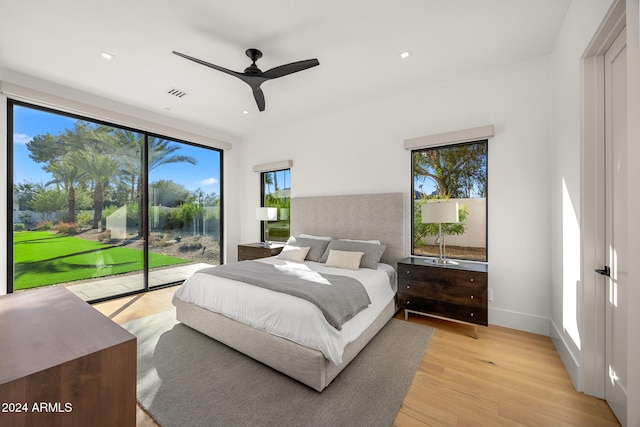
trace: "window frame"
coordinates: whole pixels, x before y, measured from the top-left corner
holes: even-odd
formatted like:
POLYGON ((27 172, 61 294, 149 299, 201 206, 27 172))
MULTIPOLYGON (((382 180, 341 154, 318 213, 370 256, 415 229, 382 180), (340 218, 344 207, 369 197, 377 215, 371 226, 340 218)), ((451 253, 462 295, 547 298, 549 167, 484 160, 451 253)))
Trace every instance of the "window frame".
MULTIPOLYGON (((265 170, 260 172, 260 207, 265 207, 265 198, 267 194, 265 190, 265 178, 267 174, 275 174, 279 172, 288 172, 289 182, 289 193, 291 189, 291 167, 277 169, 269 170, 265 170)), ((260 221, 260 237, 259 241, 262 242, 264 238, 265 234, 265 221, 260 221)), ((284 243, 289 239, 290 235, 290 227, 289 232, 287 236, 284 240, 275 240, 270 238, 269 241, 274 242, 284 243)), ((288 198, 290 203, 291 196, 290 192, 288 198)), ((288 220, 290 225, 290 218, 289 220, 288 220)))
POLYGON ((410 149, 411 179, 411 193, 410 198, 411 202, 410 225, 410 247, 411 256, 429 258, 436 258, 438 255, 428 255, 416 253, 414 242, 415 219, 415 212, 416 194, 414 157, 417 152, 424 152, 434 150, 479 144, 485 145, 485 157, 484 161, 485 167, 484 191, 485 195, 485 217, 484 224, 485 246, 484 244, 485 254, 484 259, 459 257, 455 256, 447 256, 447 258, 472 262, 488 263, 489 243, 488 223, 489 203, 488 179, 489 147, 488 138, 480 138, 471 140, 459 142, 445 143, 417 147, 410 149))
MULTIPOLYGON (((141 228, 145 234, 149 231, 148 220, 148 204, 149 200, 148 165, 147 159, 149 138, 158 138, 199 148, 218 152, 220 161, 220 203, 220 218, 219 223, 220 233, 219 264, 223 263, 225 258, 224 231, 224 148, 213 147, 148 130, 136 128, 120 124, 115 120, 111 122, 107 120, 93 117, 89 114, 85 115, 81 113, 69 112, 62 108, 57 108, 39 105, 37 101, 28 101, 7 97, 6 101, 7 111, 7 173, 7 214, 13 225, 13 189, 9 187, 14 183, 14 107, 22 107, 67 117, 73 119, 133 132, 142 135, 144 148, 141 158, 143 173, 142 180, 144 188, 142 202, 140 208, 142 221, 141 228)), ((143 253, 143 263, 144 285, 142 289, 109 297, 96 299, 88 302, 94 303, 150 291, 177 284, 182 281, 150 286, 148 282, 148 259, 149 251, 146 247, 143 253)), ((7 231, 6 253, 7 267, 6 277, 7 281, 6 294, 14 293, 13 281, 14 277, 14 250, 13 227, 9 227, 7 231)))

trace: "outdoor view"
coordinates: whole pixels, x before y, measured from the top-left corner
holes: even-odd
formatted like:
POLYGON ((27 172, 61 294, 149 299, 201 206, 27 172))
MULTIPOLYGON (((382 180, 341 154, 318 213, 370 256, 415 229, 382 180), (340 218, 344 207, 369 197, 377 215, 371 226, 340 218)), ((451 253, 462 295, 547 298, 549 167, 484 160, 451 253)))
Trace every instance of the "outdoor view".
POLYGON ((148 243, 148 287, 184 280, 186 273, 170 274, 177 267, 197 263, 220 264, 220 183, 221 155, 219 151, 51 112, 16 103, 11 106, 13 133, 13 283, 8 285, 15 291, 52 285, 65 285, 81 291, 85 300, 99 299, 145 288, 145 244, 148 243), (106 278, 117 278, 106 289, 106 278), (149 209, 140 209, 147 200, 149 209))
POLYGON ((290 231, 289 229, 290 219, 289 215, 290 211, 290 192, 291 188, 290 169, 281 170, 262 173, 263 195, 263 207, 273 207, 277 208, 277 220, 265 222, 264 227, 266 227, 266 234, 262 234, 270 241, 285 242, 288 240, 290 231))
POLYGON ((413 162, 413 255, 439 256, 439 246, 436 240, 438 235, 438 224, 422 223, 421 205, 433 200, 446 200, 457 201, 459 205, 459 223, 441 224, 447 258, 453 258, 480 261, 487 261, 487 225, 486 221, 487 203, 487 140, 469 143, 417 150, 412 152, 413 162))

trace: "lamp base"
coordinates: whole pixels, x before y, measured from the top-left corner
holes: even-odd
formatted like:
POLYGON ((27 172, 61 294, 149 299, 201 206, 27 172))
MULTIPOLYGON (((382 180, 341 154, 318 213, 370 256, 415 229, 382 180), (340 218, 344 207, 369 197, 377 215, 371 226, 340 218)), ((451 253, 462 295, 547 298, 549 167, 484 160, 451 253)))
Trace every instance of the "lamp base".
POLYGON ((434 263, 440 265, 457 265, 460 263, 458 262, 444 258, 439 258, 433 260, 434 263))

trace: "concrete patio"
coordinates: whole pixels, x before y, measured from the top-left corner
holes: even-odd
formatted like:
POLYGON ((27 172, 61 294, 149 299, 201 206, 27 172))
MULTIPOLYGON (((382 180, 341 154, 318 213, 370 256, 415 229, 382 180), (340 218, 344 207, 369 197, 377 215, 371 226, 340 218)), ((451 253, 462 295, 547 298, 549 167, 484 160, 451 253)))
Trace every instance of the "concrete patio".
MULTIPOLYGON (((139 274, 101 278, 96 278, 96 280, 75 285, 66 286, 68 289, 85 301, 97 300, 141 290, 143 287, 143 274, 139 274)), ((197 263, 171 268, 151 271, 149 274, 149 288, 169 283, 173 283, 184 280, 196 271, 213 265, 205 263, 197 263)))

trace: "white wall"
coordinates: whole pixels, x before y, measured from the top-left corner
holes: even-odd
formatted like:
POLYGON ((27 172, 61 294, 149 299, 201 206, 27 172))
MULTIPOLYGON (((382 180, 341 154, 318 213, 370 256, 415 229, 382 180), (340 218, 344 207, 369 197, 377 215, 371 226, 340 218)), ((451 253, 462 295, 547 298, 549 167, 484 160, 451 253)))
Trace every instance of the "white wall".
MULTIPOLYGON (((586 319, 591 319, 597 314, 592 312, 593 304, 583 311, 581 298, 585 289, 574 289, 578 293, 576 301, 567 299, 572 295, 566 292, 574 280, 585 282, 587 272, 594 266, 582 265, 576 269, 572 261, 567 259, 566 246, 575 247, 583 251, 591 245, 590 238, 586 233, 575 241, 568 241, 563 213, 561 182, 565 181, 579 220, 585 218, 585 200, 592 190, 592 182, 586 182, 584 177, 595 175, 582 169, 583 156, 592 156, 584 151, 582 129, 582 56, 614 0, 601 0, 589 2, 572 1, 552 55, 553 77, 553 133, 552 156, 554 160, 551 180, 553 237, 552 243, 553 257, 552 280, 553 291, 552 338, 577 389, 592 394, 601 394, 594 377, 604 375, 604 372, 591 372, 589 368, 599 365, 592 360, 599 357, 597 348, 580 346, 585 339, 596 340, 604 338, 593 331, 593 323, 585 328, 586 319), (577 341, 565 325, 567 309, 576 312, 579 332, 577 341)), ((640 58, 639 33, 640 21, 638 0, 626 0, 627 9, 628 115, 628 164, 640 163, 640 123, 640 58)), ((640 368, 635 361, 640 360, 640 338, 634 325, 640 324, 640 310, 628 310, 627 426, 640 426, 640 407, 635 403, 640 401, 640 368)), ((636 182, 640 182, 640 168, 629 168, 628 184, 628 231, 630 236, 627 259, 640 259, 640 225, 635 219, 640 208, 636 182)), ((640 302, 640 264, 631 264, 629 273, 628 306, 633 307, 640 302)))
MULTIPOLYGON (((628 148, 629 164, 636 164, 640 163, 640 108, 640 9, 638 0, 627 0, 627 26, 631 31, 632 36, 628 37, 627 43, 628 79, 628 139, 631 143, 628 148)), ((635 308, 640 301, 640 266, 637 262, 630 265, 628 297, 630 302, 628 307, 635 307, 628 312, 628 352, 627 356, 628 366, 627 400, 628 404, 627 419, 628 426, 640 426, 640 406, 636 403, 640 401, 640 366, 637 362, 640 358, 640 336, 636 327, 640 324, 640 310, 635 308)), ((630 220, 628 227, 630 235, 635 237, 630 240, 629 259, 640 259, 640 224, 636 219, 640 210, 640 201, 637 184, 640 180, 640 167, 630 168, 628 180, 628 211, 627 216, 630 220)))
POLYGON ((553 79, 553 128, 551 193, 552 237, 551 245, 552 257, 552 336, 565 365, 577 388, 581 390, 583 380, 581 374, 583 338, 581 334, 582 326, 582 314, 580 310, 582 303, 582 279, 580 253, 583 242, 580 233, 582 226, 583 186, 582 169, 582 57, 613 0, 599 0, 587 2, 572 1, 555 45, 552 55, 553 79))
POLYGON ((393 98, 279 129, 267 131, 245 141, 242 166, 243 184, 242 241, 250 242, 259 239, 259 225, 251 213, 260 200, 258 179, 252 169, 252 165, 288 159, 294 162, 291 172, 292 196, 392 192, 410 192, 411 169, 410 152, 402 148, 405 139, 491 124, 495 125, 495 136, 489 140, 488 176, 489 286, 493 289, 494 301, 490 303, 489 319, 490 323, 548 335, 550 311, 550 216, 549 193, 551 121, 551 77, 549 56, 475 74, 469 77, 399 95, 393 98))

